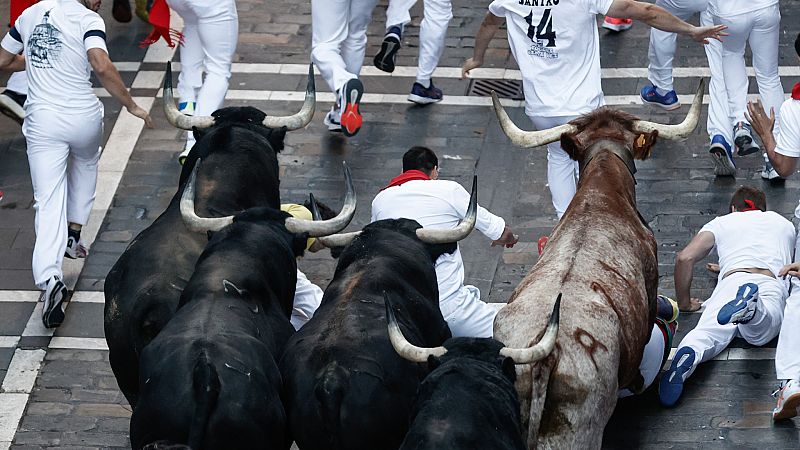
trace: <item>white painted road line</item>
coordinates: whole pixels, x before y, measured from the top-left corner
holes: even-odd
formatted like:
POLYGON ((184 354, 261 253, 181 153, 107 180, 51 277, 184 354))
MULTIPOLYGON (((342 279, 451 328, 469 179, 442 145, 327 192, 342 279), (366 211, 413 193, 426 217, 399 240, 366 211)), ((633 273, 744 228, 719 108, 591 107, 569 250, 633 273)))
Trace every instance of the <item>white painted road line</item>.
POLYGON ((53 337, 48 347, 51 349, 67 349, 90 350, 100 350, 107 351, 108 347, 105 338, 85 338, 63 337, 53 337))
POLYGON ((5 393, 0 393, 0 448, 9 448, 12 441, 28 400, 29 394, 5 393))
POLYGON ((30 393, 34 385, 37 374, 45 355, 45 351, 41 349, 29 350, 16 349, 8 368, 8 370, 2 384, 2 393, 21 393, 25 394, 30 393))
POLYGON ((0 348, 15 348, 20 338, 19 336, 0 336, 0 348))
POLYGON ((42 291, 31 291, 9 290, 0 290, 0 303, 5 302, 37 302, 42 291))

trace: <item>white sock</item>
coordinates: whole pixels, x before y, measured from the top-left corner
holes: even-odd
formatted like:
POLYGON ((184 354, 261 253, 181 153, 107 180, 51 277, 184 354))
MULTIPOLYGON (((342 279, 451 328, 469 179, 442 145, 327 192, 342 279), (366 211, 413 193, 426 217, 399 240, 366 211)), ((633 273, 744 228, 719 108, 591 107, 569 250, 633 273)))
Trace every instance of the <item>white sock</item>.
POLYGON ((417 77, 416 82, 422 85, 425 89, 429 89, 431 84, 431 80, 430 79, 424 80, 418 79, 417 77))

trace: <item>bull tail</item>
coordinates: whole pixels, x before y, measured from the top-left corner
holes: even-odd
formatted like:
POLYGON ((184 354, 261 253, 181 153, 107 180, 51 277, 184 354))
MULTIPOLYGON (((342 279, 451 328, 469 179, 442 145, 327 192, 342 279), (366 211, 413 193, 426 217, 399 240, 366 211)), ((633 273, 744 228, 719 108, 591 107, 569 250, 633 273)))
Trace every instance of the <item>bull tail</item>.
POLYGON ((201 449, 210 417, 217 403, 220 392, 220 381, 215 367, 208 360, 206 352, 202 350, 193 369, 193 394, 196 406, 195 411, 190 427, 188 442, 188 446, 193 449, 201 449))
POLYGON ((325 369, 321 378, 318 382, 315 388, 315 395, 320 405, 320 414, 325 431, 331 440, 330 445, 331 448, 339 448, 340 438, 338 431, 340 428, 340 414, 343 395, 343 386, 347 380, 347 371, 334 362, 325 369))

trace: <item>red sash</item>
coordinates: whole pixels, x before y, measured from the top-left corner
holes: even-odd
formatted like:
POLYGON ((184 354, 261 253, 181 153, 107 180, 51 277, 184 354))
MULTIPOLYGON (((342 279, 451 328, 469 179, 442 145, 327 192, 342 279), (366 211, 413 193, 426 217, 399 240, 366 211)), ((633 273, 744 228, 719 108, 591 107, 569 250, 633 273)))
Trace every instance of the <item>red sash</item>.
POLYGON ((383 190, 393 186, 398 186, 412 180, 430 180, 429 176, 423 172, 418 170, 409 170, 402 173, 390 181, 389 184, 382 188, 381 190, 383 190))
POLYGON ((9 24, 13 27, 17 19, 22 13, 24 10, 38 2, 38 0, 10 0, 10 13, 9 24))
POLYGON ((792 91, 792 98, 795 100, 800 100, 800 83, 796 83, 792 91))
POLYGON ((147 13, 147 20, 153 27, 151 33, 140 43, 140 47, 148 46, 156 42, 163 37, 169 47, 174 47, 173 37, 177 43, 183 43, 183 35, 177 30, 170 28, 170 9, 165 0, 154 0, 151 7, 147 13))
POLYGON ((741 210, 740 211, 740 212, 751 211, 760 211, 760 209, 756 207, 753 201, 745 198, 744 202, 747 206, 748 207, 741 210))

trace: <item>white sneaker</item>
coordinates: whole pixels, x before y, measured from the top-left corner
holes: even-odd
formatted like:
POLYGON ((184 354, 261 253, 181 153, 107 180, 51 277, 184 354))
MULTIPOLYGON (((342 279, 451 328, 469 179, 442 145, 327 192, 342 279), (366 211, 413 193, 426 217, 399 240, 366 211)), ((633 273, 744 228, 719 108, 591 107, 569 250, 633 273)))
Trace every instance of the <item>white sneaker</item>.
POLYGON ((327 126, 329 131, 341 131, 341 127, 339 113, 335 105, 326 115, 323 122, 327 126))
POLYGON ((773 394, 773 395, 777 397, 777 404, 772 415, 773 420, 778 420, 789 419, 800 415, 800 380, 794 379, 795 380, 790 380, 780 389, 773 394))
POLYGON ((44 303, 42 319, 44 326, 48 328, 54 328, 61 325, 65 316, 65 307, 64 302, 68 296, 68 291, 62 280, 58 276, 54 276, 47 281, 47 285, 42 297, 44 303))

